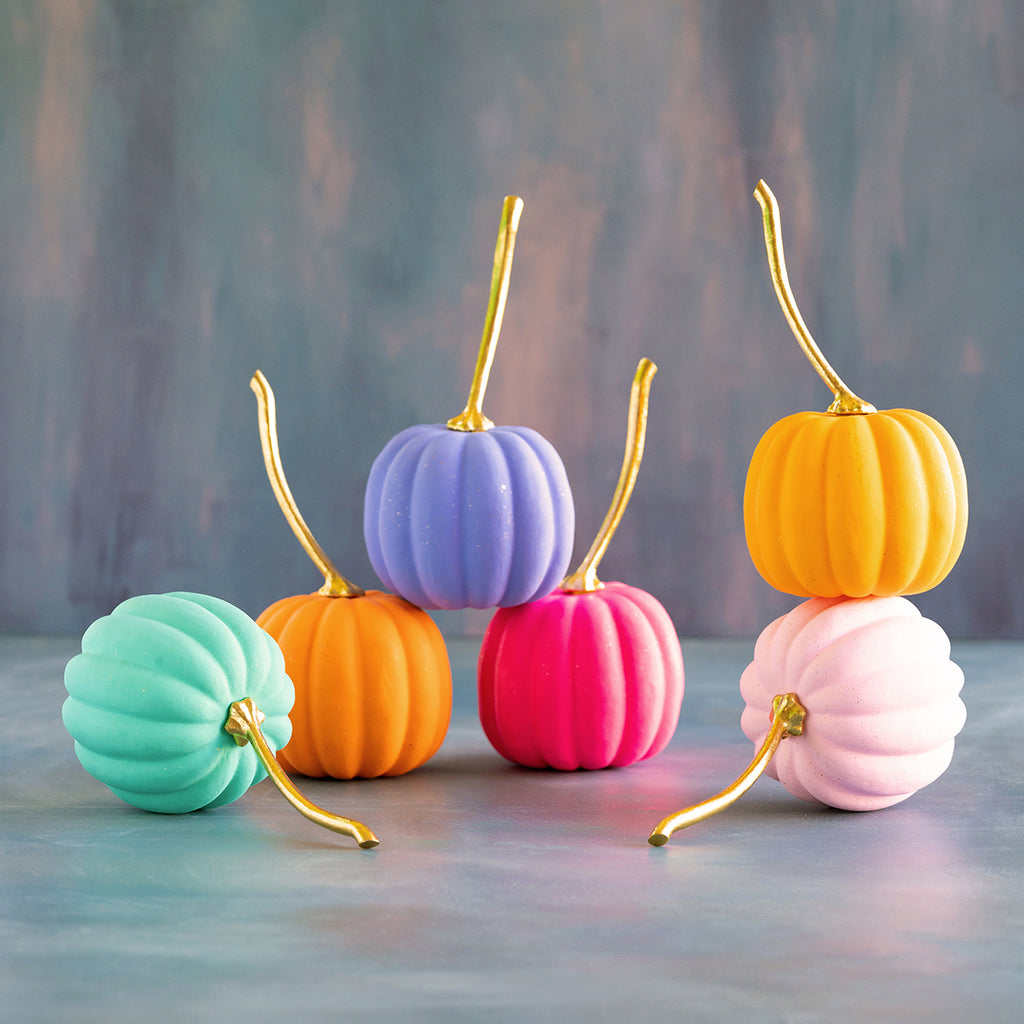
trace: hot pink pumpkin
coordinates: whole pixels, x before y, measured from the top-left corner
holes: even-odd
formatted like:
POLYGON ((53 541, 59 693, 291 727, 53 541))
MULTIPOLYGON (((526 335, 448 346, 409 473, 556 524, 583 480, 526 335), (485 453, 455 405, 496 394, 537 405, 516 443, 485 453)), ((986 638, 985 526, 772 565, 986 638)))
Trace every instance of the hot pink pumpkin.
POLYGON ((621 582, 600 583, 595 571, 627 504, 642 455, 650 381, 657 367, 642 359, 633 382, 626 455, 611 509, 583 564, 553 593, 534 602, 497 610, 485 633, 478 663, 479 712, 485 733, 499 755, 525 766, 572 770, 624 766, 657 754, 669 742, 677 724, 684 687, 683 659, 676 630, 665 608, 650 594, 621 582))
POLYGON ((625 766, 659 753, 670 740, 677 724, 684 687, 683 659, 674 624, 662 605, 651 594, 623 583, 610 582, 594 593, 573 593, 560 590, 535 602, 497 611, 485 632, 478 665, 479 710, 484 731, 495 750, 508 760, 527 766, 570 770, 625 766))
POLYGON ((765 771, 802 799, 848 810, 874 810, 896 804, 937 779, 951 763, 955 737, 963 726, 967 712, 959 696, 964 679, 961 669, 950 660, 950 642, 941 627, 922 616, 913 603, 901 597, 809 599, 765 628, 755 646, 754 659, 741 676, 740 689, 746 704, 740 723, 745 734, 760 748, 769 730, 773 697, 793 692, 806 710, 803 732, 784 739, 765 771))

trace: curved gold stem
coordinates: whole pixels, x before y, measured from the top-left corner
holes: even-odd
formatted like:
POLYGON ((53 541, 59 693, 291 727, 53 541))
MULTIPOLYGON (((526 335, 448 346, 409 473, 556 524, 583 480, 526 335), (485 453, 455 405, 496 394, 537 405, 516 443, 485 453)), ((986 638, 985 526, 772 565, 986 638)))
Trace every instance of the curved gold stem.
POLYGON ((611 505, 594 541, 579 567, 561 581, 560 590, 569 593, 592 593, 604 586, 597 577, 597 568, 621 520, 632 493, 644 451, 650 389, 657 367, 650 359, 642 358, 639 363, 632 383, 628 416, 625 455, 611 505))
POLYGON ((863 414, 875 412, 875 407, 857 396, 847 387, 826 359, 805 325, 794 298, 788 278, 779 223, 778 201, 762 179, 755 188, 754 196, 762 209, 765 241, 770 271, 775 290, 788 323, 810 362, 834 395, 834 400, 827 411, 836 414, 863 414))
POLYGON ((480 348, 466 407, 459 415, 448 420, 447 428, 467 432, 488 430, 494 423, 482 413, 482 403, 500 331, 509 284, 516 232, 524 203, 520 197, 507 196, 504 201, 495 251, 489 301, 480 348))
POLYGON ((379 840, 369 828, 360 822, 331 814, 311 803, 297 790, 276 759, 260 729, 260 724, 265 717, 251 697, 230 704, 228 718, 224 727, 240 747, 252 742, 256 754, 271 779, 289 803, 308 820, 327 829, 354 839, 362 849, 370 849, 379 845, 379 840))
POLYGON ((651 846, 664 846, 674 832, 703 820, 732 804, 748 790, 764 771, 782 740, 788 736, 797 736, 802 734, 806 711, 794 692, 774 697, 772 724, 761 747, 750 764, 737 780, 716 796, 662 819, 647 840, 651 846))
POLYGON ((323 575, 325 580, 324 585, 318 591, 321 595, 335 597, 363 597, 364 590, 341 575, 313 536, 297 507, 285 477, 279 454, 276 426, 276 417, 274 395, 269 383, 261 371, 257 370, 249 384, 257 398, 259 409, 259 425, 261 444, 266 468, 271 485, 280 507, 291 528, 306 552, 323 575))

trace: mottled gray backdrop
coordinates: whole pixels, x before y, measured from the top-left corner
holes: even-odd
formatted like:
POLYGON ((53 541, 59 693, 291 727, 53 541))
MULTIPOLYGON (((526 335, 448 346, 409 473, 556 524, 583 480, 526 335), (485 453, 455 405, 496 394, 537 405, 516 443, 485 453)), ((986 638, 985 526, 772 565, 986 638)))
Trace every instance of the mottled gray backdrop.
MULTIPOLYGON (((799 408, 824 409, 830 397, 793 341, 771 289, 753 186, 763 176, 779 197, 792 284, 812 332, 850 386, 880 407, 909 406, 937 415, 958 442, 968 470, 973 510, 965 553, 948 581, 915 602, 954 636, 1024 636, 1023 343, 1024 6, 1012 0, 773 2, 706 0, 401 0, 350 2, 199 0, 4 0, 0 23, 0 629, 77 630, 128 594, 186 588, 217 594, 255 614, 278 596, 315 589, 320 580, 281 518, 264 474, 249 376, 261 367, 276 390, 284 467, 309 524, 344 573, 374 586, 361 535, 361 496, 371 461, 392 434, 411 423, 443 421, 462 409, 476 357, 501 201, 508 192, 525 198, 504 329, 484 410, 496 421, 535 426, 561 451, 577 498, 579 559, 606 510, 621 460, 629 382, 641 355, 656 360, 648 448, 632 504, 601 574, 645 588, 663 600, 684 635, 751 635, 796 602, 763 584, 745 551, 740 504, 748 456, 769 423, 799 408)), ((487 613, 443 615, 448 632, 479 632, 487 613)))

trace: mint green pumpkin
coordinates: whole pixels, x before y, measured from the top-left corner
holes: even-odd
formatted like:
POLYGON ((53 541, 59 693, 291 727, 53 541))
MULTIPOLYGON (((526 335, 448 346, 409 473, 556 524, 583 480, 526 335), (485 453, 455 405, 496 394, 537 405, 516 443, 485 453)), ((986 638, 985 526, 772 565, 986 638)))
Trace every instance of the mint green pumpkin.
POLYGON ((276 752, 289 741, 294 690, 277 643, 246 614, 226 601, 200 594, 176 593, 131 597, 87 628, 82 640, 82 653, 72 658, 65 669, 66 700, 61 714, 83 768, 126 802, 148 811, 179 813, 231 803, 267 775, 250 743, 240 747, 224 727, 231 703, 251 696, 265 716, 261 728, 269 746, 276 752))

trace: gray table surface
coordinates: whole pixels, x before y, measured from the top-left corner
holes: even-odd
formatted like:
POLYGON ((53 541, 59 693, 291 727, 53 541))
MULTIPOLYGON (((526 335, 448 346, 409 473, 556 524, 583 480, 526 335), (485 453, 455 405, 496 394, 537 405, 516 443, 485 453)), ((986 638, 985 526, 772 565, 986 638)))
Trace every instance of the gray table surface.
POLYGON ((474 681, 477 641, 451 642, 457 707, 442 751, 426 766, 404 778, 369 781, 296 780, 313 802, 368 823, 382 840, 368 852, 299 818, 266 781, 229 807, 182 816, 153 815, 124 805, 81 770, 60 720, 63 665, 78 650, 78 638, 2 636, 0 651, 0 1020, 22 1022, 157 1022, 189 1019, 415 1021, 630 1021, 656 1016, 688 1022, 1017 1021, 1024 1015, 1024 749, 1019 739, 1024 713, 1024 642, 954 643, 954 659, 965 669, 968 718, 951 767, 940 780, 897 807, 863 815, 802 804, 771 779, 761 779, 738 805, 653 849, 645 838, 661 817, 718 791, 746 765, 753 750, 739 730, 738 676, 751 655, 752 641, 683 641, 688 690, 676 739, 659 757, 627 769, 567 774, 516 769, 492 752, 477 722, 474 681))

